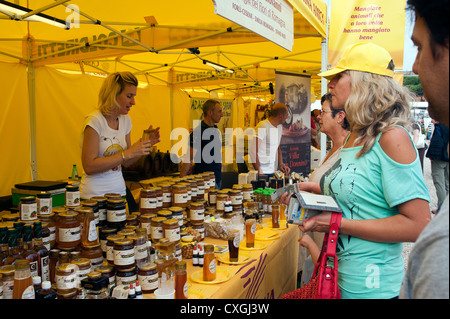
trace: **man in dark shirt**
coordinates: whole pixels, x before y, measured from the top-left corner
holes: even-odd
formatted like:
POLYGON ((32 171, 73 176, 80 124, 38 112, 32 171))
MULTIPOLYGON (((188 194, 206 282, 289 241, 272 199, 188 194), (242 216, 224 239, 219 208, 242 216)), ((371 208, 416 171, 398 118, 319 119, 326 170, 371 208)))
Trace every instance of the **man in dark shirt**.
POLYGON ((215 100, 207 100, 203 106, 203 119, 190 135, 189 140, 189 155, 190 161, 183 163, 181 170, 180 177, 190 174, 197 174, 209 171, 214 172, 216 183, 216 188, 221 189, 222 169, 222 138, 220 130, 217 128, 216 124, 220 122, 221 118, 223 117, 222 108, 219 102, 215 100))

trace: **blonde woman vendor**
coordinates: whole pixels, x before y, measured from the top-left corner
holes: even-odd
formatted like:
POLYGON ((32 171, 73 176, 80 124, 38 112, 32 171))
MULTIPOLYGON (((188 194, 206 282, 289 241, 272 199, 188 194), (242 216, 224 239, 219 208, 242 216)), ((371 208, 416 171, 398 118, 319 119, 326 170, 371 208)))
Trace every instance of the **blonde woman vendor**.
POLYGON ((159 127, 152 135, 150 139, 146 141, 139 140, 136 144, 131 144, 131 130, 132 126, 130 117, 128 113, 135 104, 138 82, 135 76, 129 72, 117 72, 109 75, 105 80, 99 92, 98 110, 87 116, 84 121, 82 133, 82 164, 85 173, 82 180, 80 190, 81 199, 89 199, 94 196, 102 196, 107 193, 117 193, 124 197, 126 196, 126 187, 122 172, 122 165, 126 167, 137 161, 141 156, 149 154, 151 146, 159 142, 159 127))

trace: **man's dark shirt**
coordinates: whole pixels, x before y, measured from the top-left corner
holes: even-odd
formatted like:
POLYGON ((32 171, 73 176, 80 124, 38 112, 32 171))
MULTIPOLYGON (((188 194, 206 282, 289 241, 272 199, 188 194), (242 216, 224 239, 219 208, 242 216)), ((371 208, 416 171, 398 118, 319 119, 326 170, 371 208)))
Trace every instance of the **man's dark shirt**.
POLYGON ((222 142, 221 133, 215 124, 212 128, 203 121, 202 120, 200 125, 194 129, 189 138, 190 147, 194 148, 194 162, 195 164, 193 174, 197 174, 209 171, 214 172, 217 185, 220 185, 222 176, 221 172, 222 168, 222 142), (201 130, 200 135, 197 130, 201 130), (198 138, 201 138, 199 140, 193 140, 198 138), (201 149, 197 149, 199 145, 201 149))

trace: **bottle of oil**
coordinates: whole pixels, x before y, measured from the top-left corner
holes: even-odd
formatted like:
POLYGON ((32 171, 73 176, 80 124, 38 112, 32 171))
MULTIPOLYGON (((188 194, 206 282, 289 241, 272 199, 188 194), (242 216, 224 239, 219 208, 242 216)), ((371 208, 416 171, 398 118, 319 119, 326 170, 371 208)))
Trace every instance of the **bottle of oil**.
POLYGON ((35 293, 30 270, 30 262, 25 259, 21 259, 16 261, 14 265, 15 267, 14 282, 13 295, 13 299, 35 299, 35 293))

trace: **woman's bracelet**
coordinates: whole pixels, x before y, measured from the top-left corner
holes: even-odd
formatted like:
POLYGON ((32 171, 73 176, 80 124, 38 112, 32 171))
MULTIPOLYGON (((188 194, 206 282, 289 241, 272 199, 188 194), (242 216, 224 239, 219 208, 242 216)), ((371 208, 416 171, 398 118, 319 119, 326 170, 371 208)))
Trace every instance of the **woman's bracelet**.
POLYGON ((125 159, 125 155, 123 151, 121 151, 121 155, 122 155, 123 162, 125 162, 126 158, 125 159))

